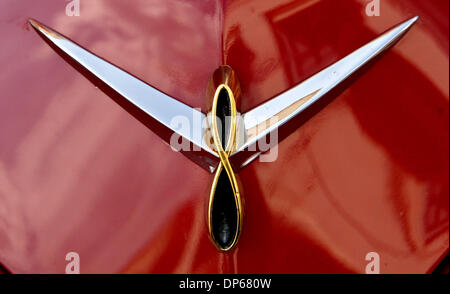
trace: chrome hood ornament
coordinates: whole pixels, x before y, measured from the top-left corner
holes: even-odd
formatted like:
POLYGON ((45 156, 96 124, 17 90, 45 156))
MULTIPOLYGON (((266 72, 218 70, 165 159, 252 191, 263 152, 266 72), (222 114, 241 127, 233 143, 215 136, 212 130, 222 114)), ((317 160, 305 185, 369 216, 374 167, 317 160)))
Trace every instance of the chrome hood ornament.
POLYGON ((224 251, 232 249, 237 243, 242 226, 243 213, 242 192, 236 172, 250 163, 266 150, 258 149, 258 142, 273 132, 283 129, 286 124, 343 82, 362 67, 389 48, 405 34, 419 18, 415 17, 398 25, 344 58, 294 87, 242 115, 238 112, 238 103, 240 92, 235 73, 228 66, 220 67, 214 74, 208 91, 211 104, 211 112, 205 114, 176 100, 81 47, 55 31, 34 20, 29 20, 30 23, 49 45, 61 52, 63 57, 69 57, 69 62, 73 61, 113 92, 143 112, 158 125, 163 127, 155 130, 167 143, 171 133, 190 141, 194 147, 192 152, 182 152, 209 173, 216 173, 209 197, 208 214, 208 225, 211 238, 218 249, 224 251), (172 126, 172 119, 178 116, 186 118, 189 122, 189 127, 178 129, 172 126), (223 129, 219 127, 217 118, 223 119, 224 109, 226 109, 231 120, 230 127, 223 129), (214 79, 214 75, 218 75, 219 79, 214 79))

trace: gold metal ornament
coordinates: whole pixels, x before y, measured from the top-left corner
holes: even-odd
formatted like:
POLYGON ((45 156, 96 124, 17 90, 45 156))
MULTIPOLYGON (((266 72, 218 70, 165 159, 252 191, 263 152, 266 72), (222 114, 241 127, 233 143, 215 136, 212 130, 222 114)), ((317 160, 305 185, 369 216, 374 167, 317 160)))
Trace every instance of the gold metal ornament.
POLYGON ((224 66, 218 69, 212 79, 210 85, 210 90, 215 88, 210 116, 210 131, 212 138, 213 148, 220 158, 220 162, 216 170, 209 197, 208 212, 208 227, 210 236, 215 246, 222 251, 229 251, 237 244, 242 227, 243 213, 242 195, 238 177, 235 173, 228 157, 234 152, 236 145, 236 137, 238 118, 237 105, 235 93, 239 99, 240 89, 235 75, 230 67, 224 66), (224 123, 227 127, 222 127, 224 123))

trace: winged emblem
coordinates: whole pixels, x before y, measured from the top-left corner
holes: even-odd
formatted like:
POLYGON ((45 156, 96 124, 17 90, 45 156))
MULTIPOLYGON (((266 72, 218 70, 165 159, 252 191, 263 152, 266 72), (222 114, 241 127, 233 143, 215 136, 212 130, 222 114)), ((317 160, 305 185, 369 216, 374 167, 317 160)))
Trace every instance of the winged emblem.
POLYGON ((215 174, 209 197, 208 214, 208 225, 211 238, 218 249, 224 251, 230 250, 237 244, 242 227, 243 209, 242 189, 237 173, 244 167, 274 146, 295 129, 286 125, 299 118, 301 113, 345 81, 353 74, 393 45, 408 31, 419 17, 414 17, 392 28, 374 40, 294 87, 243 114, 239 113, 239 100, 243 94, 240 90, 237 74, 228 66, 221 66, 212 76, 208 92, 210 105, 208 113, 204 113, 173 98, 127 72, 97 56, 60 34, 35 20, 29 19, 30 23, 46 42, 64 58, 92 81, 113 96, 116 102, 128 110, 133 108, 143 115, 136 115, 139 120, 147 122, 149 127, 168 143, 176 136, 189 142, 189 148, 180 151, 205 170, 215 174), (274 133, 283 133, 278 139, 263 148, 258 143, 274 133), (174 121, 176 117, 184 117, 188 127, 178 128, 174 121), (228 119, 229 123, 221 123, 228 119))

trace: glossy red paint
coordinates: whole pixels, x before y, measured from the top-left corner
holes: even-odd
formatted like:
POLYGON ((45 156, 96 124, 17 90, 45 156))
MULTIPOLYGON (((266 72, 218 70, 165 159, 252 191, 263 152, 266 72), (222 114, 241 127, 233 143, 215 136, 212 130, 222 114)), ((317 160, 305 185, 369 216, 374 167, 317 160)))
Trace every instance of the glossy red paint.
POLYGON ((60 273, 65 271, 65 254, 73 250, 80 253, 82 273, 363 273, 367 262, 364 255, 373 251, 380 253, 382 273, 422 273, 432 271, 448 251, 449 166, 448 1, 383 0, 379 18, 365 16, 365 0, 237 1, 210 1, 195 4, 184 1, 81 1, 80 17, 65 16, 65 1, 46 0, 34 5, 24 0, 5 0, 0 3, 0 32, 2 39, 0 85, 0 260, 12 273, 60 273), (64 34, 83 46, 187 104, 204 109, 206 89, 210 75, 221 64, 228 64, 237 72, 242 88, 242 111, 246 111, 296 84, 363 45, 387 29, 415 15, 422 18, 397 45, 357 77, 341 92, 279 145, 279 159, 273 163, 254 162, 239 173, 245 189, 246 216, 240 242, 232 253, 219 253, 208 239, 205 208, 212 176, 181 155, 174 152, 143 124, 131 116, 59 57, 26 23, 32 17, 64 34))

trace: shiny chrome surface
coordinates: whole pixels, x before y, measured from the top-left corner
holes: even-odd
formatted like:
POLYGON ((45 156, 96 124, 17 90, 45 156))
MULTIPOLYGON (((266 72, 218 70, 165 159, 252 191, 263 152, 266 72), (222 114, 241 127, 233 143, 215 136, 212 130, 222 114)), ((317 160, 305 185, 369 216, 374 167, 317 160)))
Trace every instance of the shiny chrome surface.
MULTIPOLYGON (((197 146, 206 151, 207 157, 203 156, 187 156, 209 172, 213 172, 217 166, 218 160, 217 156, 204 141, 202 137, 203 132, 203 125, 205 121, 205 116, 202 112, 174 99, 160 91, 154 88, 128 73, 84 49, 65 37, 35 20, 29 19, 30 24, 44 36, 78 63, 105 83, 115 91, 167 128, 185 138, 197 146), (184 121, 190 123, 178 129, 173 119, 178 117, 184 121)), ((193 152, 197 152, 201 151, 192 148, 193 152)))
POLYGON ((242 168, 250 163, 257 158, 261 151, 258 151, 257 141, 262 139, 271 132, 278 129, 290 120, 294 118, 344 81, 359 69, 386 50, 404 35, 418 19, 417 16, 400 24, 364 46, 303 82, 278 96, 251 110, 243 115, 244 125, 245 131, 241 133, 244 137, 243 143, 237 149, 233 156, 252 146, 257 153, 249 153, 232 162, 237 166, 242 168))

